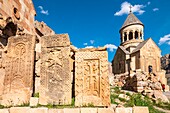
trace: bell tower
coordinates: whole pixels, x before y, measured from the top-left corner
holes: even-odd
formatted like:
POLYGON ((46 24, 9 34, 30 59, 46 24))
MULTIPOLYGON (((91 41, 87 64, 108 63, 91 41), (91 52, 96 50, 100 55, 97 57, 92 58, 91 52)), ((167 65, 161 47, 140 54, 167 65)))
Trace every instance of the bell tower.
POLYGON ((120 34, 121 42, 121 46, 124 46, 127 50, 127 48, 132 47, 132 48, 137 46, 140 42, 144 41, 144 35, 143 30, 144 32, 144 26, 142 22, 132 13, 131 8, 130 6, 130 12, 127 17, 119 32, 120 34))

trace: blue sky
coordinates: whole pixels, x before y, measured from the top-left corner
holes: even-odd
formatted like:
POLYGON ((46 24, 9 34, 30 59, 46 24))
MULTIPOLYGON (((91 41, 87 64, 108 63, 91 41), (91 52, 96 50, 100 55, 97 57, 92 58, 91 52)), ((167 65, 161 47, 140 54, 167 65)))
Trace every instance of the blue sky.
POLYGON ((106 46, 108 47, 109 61, 113 61, 112 60, 116 51, 116 47, 120 46, 120 39, 119 30, 123 24, 129 12, 129 5, 131 5, 133 13, 140 19, 145 26, 144 31, 144 39, 151 37, 160 48, 162 51, 162 56, 170 52, 170 10, 169 3, 170 5, 170 0, 125 0, 127 1, 121 0, 33 0, 34 5, 37 14, 35 18, 39 21, 43 21, 50 27, 58 34, 63 33, 68 33, 70 37, 72 44, 78 48, 91 47, 106 46))

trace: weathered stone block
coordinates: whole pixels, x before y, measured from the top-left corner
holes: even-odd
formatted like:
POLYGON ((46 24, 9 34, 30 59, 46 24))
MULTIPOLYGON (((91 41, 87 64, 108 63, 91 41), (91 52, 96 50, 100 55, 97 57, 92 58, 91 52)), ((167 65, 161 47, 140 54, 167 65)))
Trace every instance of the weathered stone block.
POLYGON ((133 113, 149 113, 148 107, 141 107, 137 106, 139 107, 136 106, 134 107, 133 108, 133 113))
POLYGON ((64 111, 64 113, 80 113, 80 108, 65 108, 64 111))
POLYGON ((30 113, 48 113, 48 108, 31 108, 30 111, 30 113))
POLYGON ((41 61, 41 65, 40 74, 41 72, 40 81, 40 94, 39 103, 45 105, 49 103, 58 105, 59 104, 71 104, 71 93, 72 93, 71 89, 72 87, 70 63, 69 57, 70 53, 70 45, 69 36, 66 34, 61 34, 63 35, 43 36, 41 42, 42 42, 42 46, 41 51, 42 49, 41 61))
POLYGON ((89 49, 81 49, 75 53, 75 104, 76 106, 80 106, 85 105, 92 104, 95 106, 109 106, 110 104, 110 90, 108 72, 108 60, 107 62, 108 57, 107 53, 106 48, 93 48, 89 49))
POLYGON ((37 106, 39 101, 39 98, 35 97, 31 97, 30 100, 30 106, 37 106))
MULTIPOLYGON (((10 112, 8 113, 30 113, 30 107, 13 107, 9 109, 10 112)), ((32 113, 32 112, 31 111, 31 113, 32 113)))
POLYGON ((98 112, 96 113, 115 113, 113 109, 105 108, 98 108, 98 112))
POLYGON ((64 109, 50 109, 49 108, 48 113, 64 113, 64 109))
POLYGON ((9 113, 9 110, 7 109, 0 109, 0 113, 9 113))
POLYGON ((126 111, 124 107, 118 107, 115 109, 115 113, 126 113, 126 111))
POLYGON ((81 113, 97 113, 97 108, 81 108, 81 113))
POLYGON ((133 108, 131 107, 127 107, 129 108, 125 108, 125 110, 126 112, 124 113, 133 113, 133 108))
POLYGON ((3 94, 4 84, 5 73, 5 69, 1 68, 0 69, 0 95, 2 95, 3 94))
POLYGON ((4 89, 3 94, 3 99, 1 104, 6 105, 19 105, 24 103, 28 103, 30 99, 32 93, 33 87, 33 80, 34 62, 34 58, 35 40, 35 36, 29 35, 25 35, 23 36, 19 36, 11 37, 8 39, 7 54, 5 59, 6 63, 5 68, 4 89))

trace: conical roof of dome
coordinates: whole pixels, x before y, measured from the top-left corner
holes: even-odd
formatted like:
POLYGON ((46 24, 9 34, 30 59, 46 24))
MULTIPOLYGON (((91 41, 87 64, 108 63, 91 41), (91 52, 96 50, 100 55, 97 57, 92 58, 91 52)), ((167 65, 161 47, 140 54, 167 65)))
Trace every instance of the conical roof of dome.
POLYGON ((144 26, 142 22, 132 13, 130 12, 125 21, 120 30, 130 25, 139 24, 144 26))

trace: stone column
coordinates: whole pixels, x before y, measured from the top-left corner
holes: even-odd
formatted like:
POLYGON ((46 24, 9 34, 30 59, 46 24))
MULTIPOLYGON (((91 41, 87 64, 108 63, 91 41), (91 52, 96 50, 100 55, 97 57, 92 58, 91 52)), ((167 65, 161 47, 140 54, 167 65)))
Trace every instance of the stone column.
POLYGON ((133 31, 133 39, 135 39, 135 31, 133 31))
POLYGON ((124 41, 124 31, 122 34, 122 44, 124 41))
POLYGON ((144 39, 144 33, 142 31, 142 39, 144 39))
POLYGON ((141 39, 140 34, 140 32, 138 32, 138 39, 141 39))
POLYGON ((126 32, 127 38, 127 42, 129 39, 129 31, 126 32))

